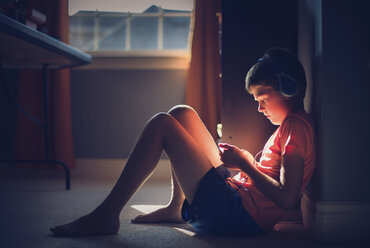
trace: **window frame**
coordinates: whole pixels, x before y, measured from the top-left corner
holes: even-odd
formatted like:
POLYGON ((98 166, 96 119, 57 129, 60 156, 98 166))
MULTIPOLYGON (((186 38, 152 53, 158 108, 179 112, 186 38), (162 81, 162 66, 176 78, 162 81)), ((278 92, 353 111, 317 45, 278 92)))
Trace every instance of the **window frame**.
POLYGON ((193 35, 194 15, 194 10, 188 13, 180 12, 165 12, 162 8, 158 7, 158 12, 136 13, 125 12, 123 13, 117 13, 111 12, 108 14, 101 14, 105 12, 94 11, 96 13, 80 13, 80 17, 89 17, 94 16, 94 50, 82 50, 93 57, 92 62, 88 65, 72 69, 75 70, 106 70, 110 69, 114 70, 129 69, 136 69, 140 70, 151 69, 167 69, 184 70, 188 69, 191 55, 191 43, 193 35), (116 16, 125 17, 126 28, 125 39, 125 50, 98 50, 99 44, 99 16, 116 16), (158 17, 158 43, 157 50, 131 50, 131 18, 136 16, 145 17, 158 17), (163 49, 163 21, 165 17, 190 17, 190 22, 188 40, 188 45, 187 49, 163 49))

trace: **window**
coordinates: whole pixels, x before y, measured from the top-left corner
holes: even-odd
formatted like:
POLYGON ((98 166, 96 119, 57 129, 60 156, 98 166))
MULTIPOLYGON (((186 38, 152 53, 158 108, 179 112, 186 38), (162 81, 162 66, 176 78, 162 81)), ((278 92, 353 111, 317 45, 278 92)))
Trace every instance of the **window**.
POLYGON ((82 10, 70 16, 70 44, 84 51, 154 51, 174 50, 187 51, 189 47, 189 39, 191 10, 169 10, 153 5, 141 13, 119 12, 96 11, 82 10))

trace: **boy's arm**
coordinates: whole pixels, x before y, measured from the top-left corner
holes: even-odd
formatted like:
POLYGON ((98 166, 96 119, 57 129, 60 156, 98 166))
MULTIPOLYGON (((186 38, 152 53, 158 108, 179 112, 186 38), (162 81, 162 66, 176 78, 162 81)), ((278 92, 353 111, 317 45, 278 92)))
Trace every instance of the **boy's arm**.
POLYGON ((297 150, 292 146, 287 146, 284 156, 282 158, 282 162, 280 174, 280 180, 278 181, 263 173, 254 166, 239 148, 226 144, 220 145, 226 150, 220 153, 221 159, 226 167, 230 168, 239 169, 247 174, 261 192, 283 209, 290 210, 294 208, 298 202, 303 178, 303 173, 304 163, 303 158, 299 155, 297 150))
POLYGON ((286 151, 282 158, 282 161, 280 173, 280 182, 274 179, 263 173, 253 166, 252 166, 246 161, 244 161, 242 169, 251 178, 258 189, 267 197, 276 203, 280 207, 286 210, 290 210, 295 207, 299 200, 299 196, 303 179, 303 160, 296 150, 292 148, 287 147, 286 151))
POLYGON ((241 149, 241 150, 246 157, 246 159, 247 159, 249 163, 253 165, 255 162, 255 157, 248 151, 244 149, 241 149))

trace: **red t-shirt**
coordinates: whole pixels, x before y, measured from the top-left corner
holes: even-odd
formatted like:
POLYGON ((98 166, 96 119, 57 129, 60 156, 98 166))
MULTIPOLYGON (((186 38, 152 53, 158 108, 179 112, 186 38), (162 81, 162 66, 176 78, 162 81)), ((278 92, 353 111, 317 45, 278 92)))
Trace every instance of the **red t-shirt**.
MULTIPOLYGON (((265 145, 260 160, 256 163, 254 163, 256 168, 262 172, 280 182, 281 157, 284 155, 287 145, 294 146, 304 161, 304 166, 303 181, 300 193, 302 194, 313 173, 315 166, 315 138, 312 119, 309 114, 302 112, 289 115, 269 139, 265 145)), ((260 227, 266 231, 270 231, 276 223, 283 219, 288 212, 282 209, 264 195, 253 183, 244 172, 240 172, 230 180, 229 184, 236 189, 240 187, 238 191, 242 199, 244 207, 260 227)))

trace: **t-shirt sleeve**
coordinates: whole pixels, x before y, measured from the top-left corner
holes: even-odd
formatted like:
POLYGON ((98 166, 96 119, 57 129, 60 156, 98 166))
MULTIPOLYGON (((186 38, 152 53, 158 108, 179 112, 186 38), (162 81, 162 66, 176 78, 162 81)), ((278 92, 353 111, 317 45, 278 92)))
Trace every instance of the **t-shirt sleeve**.
POLYGON ((280 134, 281 156, 284 155, 287 147, 293 148, 293 149, 297 150, 298 154, 304 159, 307 157, 309 152, 311 152, 313 137, 312 129, 309 124, 305 121, 301 119, 294 116, 288 117, 282 124, 280 134))

